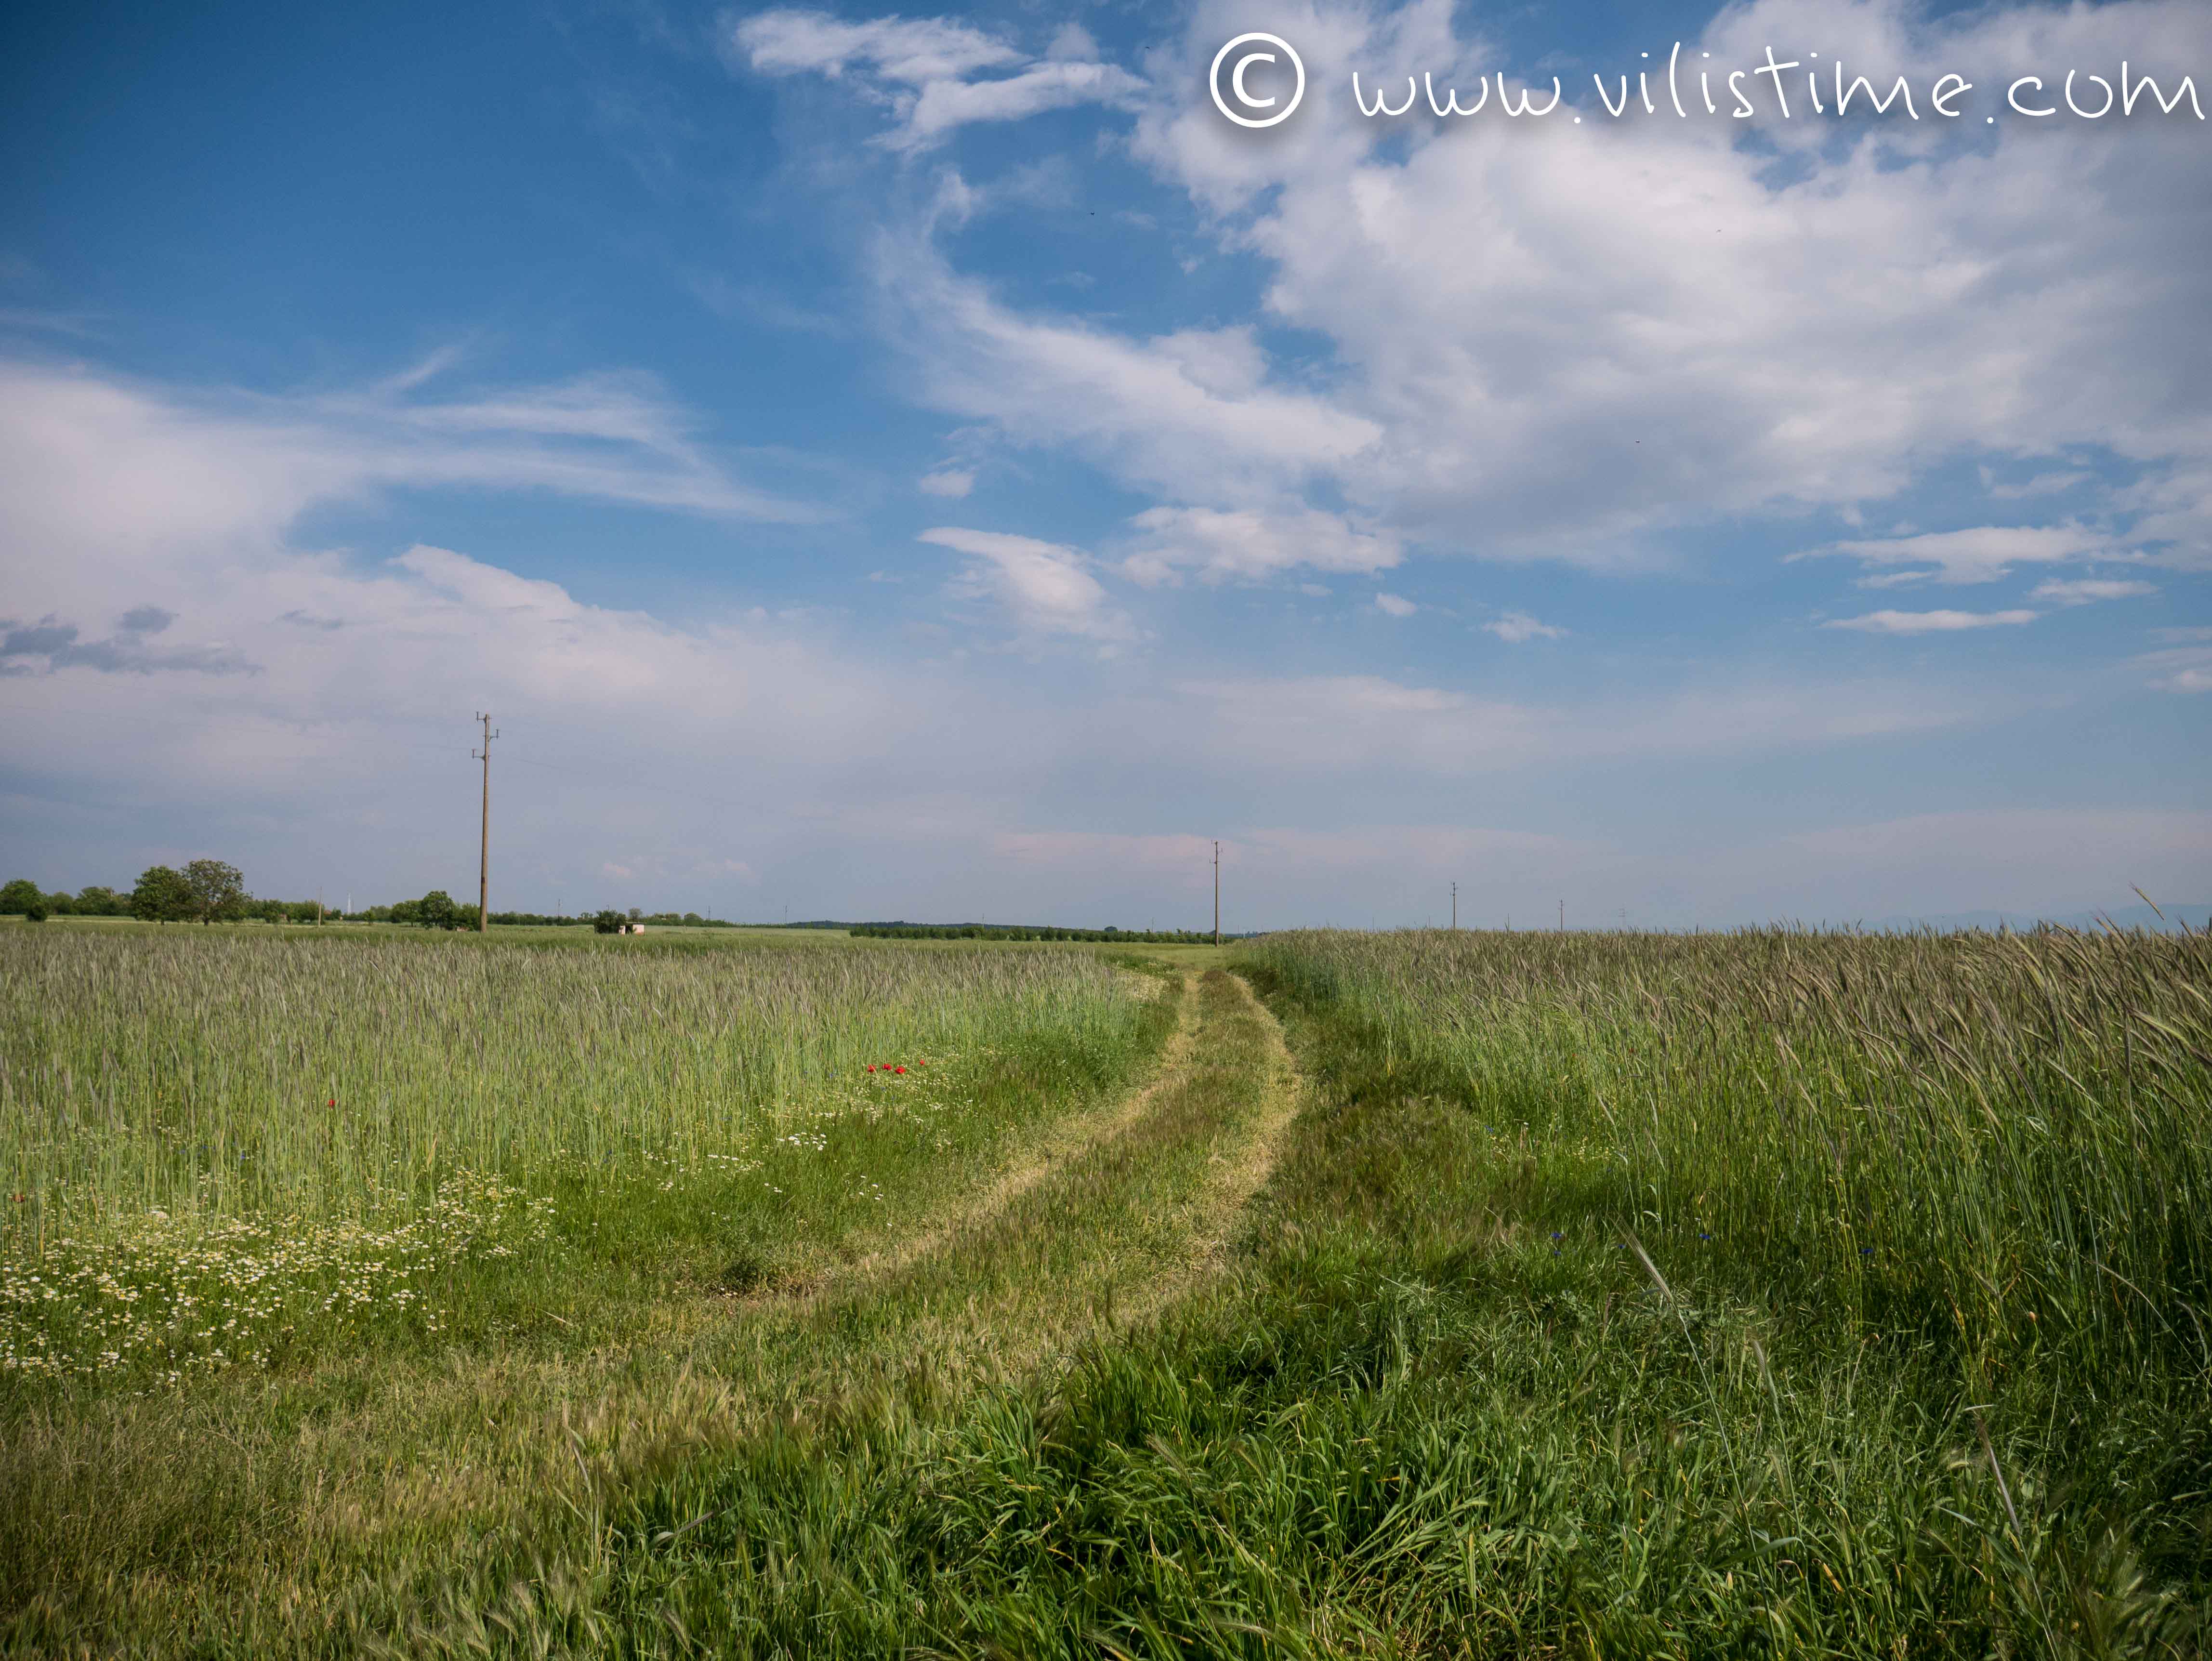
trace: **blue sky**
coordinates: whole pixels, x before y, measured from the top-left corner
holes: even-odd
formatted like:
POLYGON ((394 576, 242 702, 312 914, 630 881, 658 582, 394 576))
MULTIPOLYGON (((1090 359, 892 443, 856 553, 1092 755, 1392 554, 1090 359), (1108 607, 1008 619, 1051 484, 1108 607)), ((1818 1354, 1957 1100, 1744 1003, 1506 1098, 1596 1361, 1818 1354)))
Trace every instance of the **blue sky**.
POLYGON ((257 892, 379 898, 473 885, 472 712, 496 716, 495 904, 1164 925, 1203 920, 1218 836, 1230 926, 1434 922, 1458 880, 1462 917, 1679 924, 2084 907, 2212 896, 2212 167, 2191 108, 2029 119, 2004 101, 2020 75, 2212 78, 2212 13, 2188 2, 1961 9, 1846 0, 1504 9, 1202 3, 927 9, 68 8, 10 21, 0 74, 0 831, 11 869, 69 888, 209 852, 234 860, 257 892), (1755 118, 1608 115, 1592 81, 1662 66, 1677 40, 1692 65, 1795 62, 1786 121, 1759 78, 1755 118), (1291 41, 1310 76, 1299 109, 1267 132, 1233 128, 1206 90, 1218 46, 1256 28, 1291 41), (1361 81, 1563 84, 1551 117, 1364 118, 1351 94, 1361 81), (1883 87, 1905 75, 1921 115, 1813 117, 1798 82, 1837 61, 1883 87), (1927 97, 1945 70, 1974 82, 1943 120, 1927 97))

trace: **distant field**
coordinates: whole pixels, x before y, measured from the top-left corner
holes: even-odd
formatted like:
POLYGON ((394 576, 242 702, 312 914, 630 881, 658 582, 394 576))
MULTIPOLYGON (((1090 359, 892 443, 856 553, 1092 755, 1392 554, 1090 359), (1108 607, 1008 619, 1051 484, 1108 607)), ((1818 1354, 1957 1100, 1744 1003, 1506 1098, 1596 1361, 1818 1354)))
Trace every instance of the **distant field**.
POLYGON ((419 931, 64 929, 0 928, 0 1147, 12 1188, 0 1254, 0 1642, 15 1653, 1176 1656, 2197 1656, 2212 1617, 2212 938, 1291 933, 1228 949, 1146 947, 1146 973, 1097 948, 733 935, 423 937, 419 931))

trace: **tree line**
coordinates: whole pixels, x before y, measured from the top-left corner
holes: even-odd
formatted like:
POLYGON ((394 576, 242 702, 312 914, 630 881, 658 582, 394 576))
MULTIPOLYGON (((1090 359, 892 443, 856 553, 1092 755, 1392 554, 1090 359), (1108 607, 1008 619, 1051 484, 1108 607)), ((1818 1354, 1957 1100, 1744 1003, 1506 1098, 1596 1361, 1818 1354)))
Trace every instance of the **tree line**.
MULTIPOLYGON (((260 899, 247 893, 240 870, 227 862, 210 858, 191 861, 180 870, 166 866, 149 867, 128 891, 94 884, 76 892, 44 891, 34 882, 21 878, 0 885, 0 916, 15 915, 37 922, 55 916, 131 917, 147 922, 216 923, 252 920, 276 923, 313 924, 327 922, 390 922, 443 930, 474 929, 477 914, 440 889, 419 897, 349 911, 314 900, 260 899)), ((489 922, 500 926, 593 927, 600 933, 615 933, 626 922, 664 927, 732 928, 727 920, 705 918, 695 912, 663 911, 647 914, 634 908, 625 912, 608 910, 582 917, 505 910, 489 913, 489 922)))
MULTIPOLYGON (((315 900, 288 901, 250 897, 237 867, 207 857, 188 862, 180 871, 166 866, 149 867, 129 892, 93 885, 76 892, 44 892, 35 883, 20 878, 0 887, 0 912, 41 922, 50 916, 128 916, 148 922, 210 923, 247 920, 301 924, 345 921, 393 923, 447 930, 475 928, 475 913, 438 889, 421 897, 346 912, 315 900)), ((902 922, 848 923, 823 921, 780 925, 790 928, 842 929, 863 938, 1164 944, 1208 944, 1213 937, 1206 930, 1133 930, 988 924, 916 925, 902 922)), ((598 934, 614 934, 630 923, 661 928, 722 928, 747 926, 691 912, 644 912, 634 907, 625 912, 610 909, 579 916, 511 911, 492 912, 489 922, 505 927, 592 927, 598 934)))

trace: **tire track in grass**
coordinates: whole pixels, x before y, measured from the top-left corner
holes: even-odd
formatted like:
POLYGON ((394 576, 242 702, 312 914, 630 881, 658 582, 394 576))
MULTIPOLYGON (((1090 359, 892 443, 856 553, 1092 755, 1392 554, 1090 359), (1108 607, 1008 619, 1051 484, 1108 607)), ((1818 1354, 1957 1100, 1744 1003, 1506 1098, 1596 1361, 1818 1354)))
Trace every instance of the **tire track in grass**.
POLYGON ((504 1427, 495 1439, 446 1447, 373 1498, 355 1494, 346 1506, 316 1505, 302 1524, 331 1581, 307 1607, 256 1609, 274 1648, 315 1649, 333 1620, 349 1631, 385 1633, 406 1653, 459 1652, 491 1601, 514 1585, 562 1589, 591 1613, 614 1543, 606 1524, 658 1485, 763 1436, 785 1437, 904 1399, 922 1413, 958 1415, 971 1388, 1018 1380, 1062 1364, 1084 1344, 1150 1321, 1224 1272, 1247 1208, 1267 1179, 1304 1092, 1278 1026, 1241 978, 1214 970, 1176 977, 1177 1023, 1151 1080, 1104 1109, 1069 1117, 941 1219, 818 1281, 810 1292, 748 1302, 665 1346, 623 1346, 580 1357, 464 1368, 471 1412, 504 1427))
POLYGON ((866 1253, 835 1278, 839 1281, 895 1275, 984 1226, 1097 1144, 1122 1134, 1149 1113, 1163 1092, 1174 1086, 1189 1069, 1198 1025, 1189 976, 1179 973, 1163 993, 1177 1000, 1176 1027, 1163 1047, 1152 1079, 1120 1101, 1051 1126, 1028 1153, 951 1215, 908 1239, 866 1253))
POLYGON ((939 1366, 1001 1377, 1025 1370, 1106 1329, 1150 1319, 1221 1272, 1246 1208, 1272 1172, 1285 1135, 1304 1100, 1303 1085, 1276 1022, 1240 977, 1213 969, 1184 989, 1182 1019, 1155 1078, 1115 1110, 1085 1123, 1054 1158, 1017 1167, 958 1218, 877 1259, 870 1274, 840 1279, 823 1293, 821 1313, 847 1337, 910 1345, 939 1366))

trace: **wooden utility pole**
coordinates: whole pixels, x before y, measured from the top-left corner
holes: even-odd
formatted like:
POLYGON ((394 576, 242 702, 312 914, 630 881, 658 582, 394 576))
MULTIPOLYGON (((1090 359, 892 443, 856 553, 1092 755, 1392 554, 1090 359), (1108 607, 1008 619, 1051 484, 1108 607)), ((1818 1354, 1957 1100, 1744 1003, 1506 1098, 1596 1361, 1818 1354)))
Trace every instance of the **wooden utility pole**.
POLYGON ((1219 911, 1219 844, 1217 838, 1213 843, 1213 875, 1214 882, 1213 943, 1217 947, 1220 945, 1219 911))
POLYGON ((1451 884, 1451 928, 1455 932, 1457 928, 1456 917, 1456 885, 1455 881, 1451 884))
POLYGON ((472 757, 483 762, 482 825, 480 848, 480 879, 479 933, 488 933, 488 859, 489 840, 489 747, 491 741, 499 735, 489 725, 490 716, 479 711, 476 717, 483 727, 483 748, 472 753, 472 757))
POLYGON ((1560 932, 1564 932, 1564 900, 1562 899, 1559 902, 1559 928, 1560 932))

